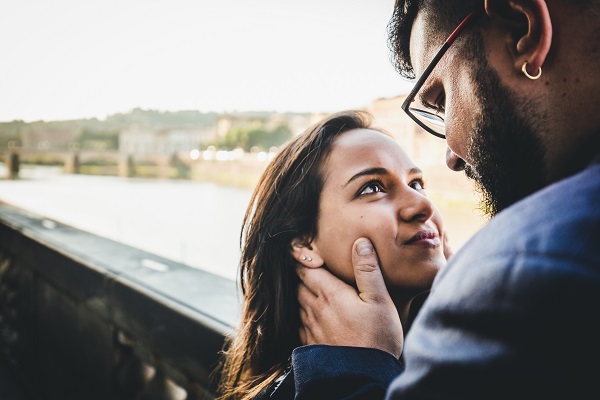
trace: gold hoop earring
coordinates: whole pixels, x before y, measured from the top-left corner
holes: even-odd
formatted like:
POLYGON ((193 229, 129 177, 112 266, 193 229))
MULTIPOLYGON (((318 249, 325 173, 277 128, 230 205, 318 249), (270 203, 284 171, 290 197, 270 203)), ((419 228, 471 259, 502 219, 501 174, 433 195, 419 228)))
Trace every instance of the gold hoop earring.
POLYGON ((537 75, 534 76, 529 74, 527 70, 528 61, 525 61, 522 67, 522 71, 526 77, 532 80, 536 80, 540 78, 542 74, 542 70, 541 67, 539 67, 537 75))

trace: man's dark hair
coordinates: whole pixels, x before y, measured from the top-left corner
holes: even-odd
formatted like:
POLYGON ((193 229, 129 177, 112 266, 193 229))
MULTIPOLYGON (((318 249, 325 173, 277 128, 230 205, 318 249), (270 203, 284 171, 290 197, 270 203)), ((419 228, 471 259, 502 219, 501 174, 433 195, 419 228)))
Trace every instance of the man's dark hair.
POLYGON ((474 10, 479 6, 483 6, 481 1, 471 0, 466 1, 462 0, 397 0, 395 5, 393 14, 388 24, 388 46, 391 52, 391 60, 398 73, 405 78, 414 79, 415 75, 410 56, 410 36, 414 20, 418 12, 424 12, 427 19, 428 35, 432 40, 443 37, 439 44, 440 48, 443 41, 468 13, 474 10))
MULTIPOLYGON (((410 35, 414 21, 418 13, 424 13, 427 22, 428 38, 439 41, 439 47, 453 30, 470 12, 483 7, 483 1, 479 0, 397 0, 394 9, 393 14, 387 26, 388 36, 388 46, 391 52, 391 61, 398 73, 405 78, 414 79, 415 75, 410 56, 410 35)), ((568 0, 570 6, 576 6, 587 13, 593 10, 597 12, 600 4, 600 0, 568 0)), ((479 35, 479 30, 472 27, 466 33, 462 34, 463 38, 479 35)))

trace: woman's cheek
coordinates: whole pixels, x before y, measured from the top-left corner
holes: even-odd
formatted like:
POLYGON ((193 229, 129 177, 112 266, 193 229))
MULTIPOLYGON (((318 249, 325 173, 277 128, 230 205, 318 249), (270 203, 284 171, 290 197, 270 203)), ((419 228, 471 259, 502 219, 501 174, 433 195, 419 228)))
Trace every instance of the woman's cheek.
POLYGON ((356 238, 352 239, 351 232, 349 232, 343 224, 337 223, 333 219, 322 225, 315 243, 322 258, 326 266, 334 275, 348 283, 353 283, 354 277, 352 263, 352 249, 353 243, 356 238))

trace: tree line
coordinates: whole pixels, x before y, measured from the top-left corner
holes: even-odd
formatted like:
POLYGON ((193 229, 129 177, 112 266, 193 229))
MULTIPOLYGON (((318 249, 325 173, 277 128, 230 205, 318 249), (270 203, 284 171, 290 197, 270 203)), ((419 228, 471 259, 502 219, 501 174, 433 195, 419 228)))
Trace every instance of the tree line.
MULTIPOLYGON (((52 138, 66 135, 72 138, 71 142, 76 143, 78 149, 94 149, 117 150, 119 146, 119 132, 135 125, 148 126, 154 129, 183 129, 215 126, 217 120, 225 115, 250 122, 235 125, 215 143, 199 143, 200 146, 213 145, 221 149, 231 150, 235 148, 242 148, 247 151, 257 148, 266 150, 273 146, 279 146, 293 135, 287 122, 287 117, 309 114, 297 113, 286 113, 274 127, 270 120, 271 112, 236 112, 232 113, 202 112, 194 110, 171 111, 144 110, 137 107, 128 113, 117 113, 100 120, 95 118, 63 121, 39 121, 27 122, 20 120, 0 123, 0 148, 4 150, 24 146, 24 137, 48 137, 48 146, 53 147, 52 138)), ((72 150, 69 148, 52 148, 56 150, 72 150)), ((67 147, 62 141, 60 146, 67 147)))

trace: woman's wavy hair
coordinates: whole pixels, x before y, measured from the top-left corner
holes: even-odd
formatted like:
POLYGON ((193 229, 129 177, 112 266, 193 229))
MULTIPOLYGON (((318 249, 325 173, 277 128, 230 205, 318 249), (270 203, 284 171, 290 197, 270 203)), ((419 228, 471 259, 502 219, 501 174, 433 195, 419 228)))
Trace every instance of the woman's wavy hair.
POLYGON ((295 271, 296 261, 291 255, 293 239, 309 243, 316 237, 320 195, 325 181, 322 165, 330 153, 334 139, 345 132, 356 129, 372 129, 372 115, 362 111, 345 111, 328 116, 285 144, 272 160, 261 177, 253 193, 243 221, 240 244, 242 250, 239 277, 244 301, 239 328, 236 333, 226 344, 219 391, 222 400, 252 399, 275 380, 285 369, 293 349, 300 345, 299 332, 300 323, 297 296, 298 278, 295 271))

